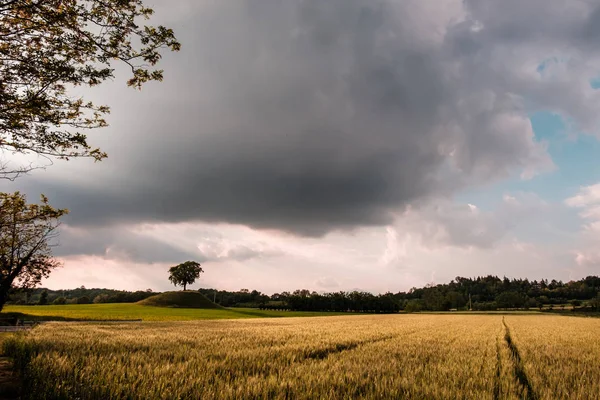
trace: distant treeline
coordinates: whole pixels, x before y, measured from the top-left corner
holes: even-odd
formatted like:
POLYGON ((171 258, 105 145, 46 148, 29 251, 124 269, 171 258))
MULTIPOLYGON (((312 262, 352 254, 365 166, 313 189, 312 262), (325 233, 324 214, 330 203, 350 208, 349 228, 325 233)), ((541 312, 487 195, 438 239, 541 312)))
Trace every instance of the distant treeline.
POLYGON ((292 293, 288 292, 277 293, 269 296, 255 290, 251 291, 244 289, 238 292, 218 291, 210 289, 199 289, 200 292, 221 305, 228 307, 249 307, 265 309, 302 311, 344 311, 367 312, 395 312, 401 309, 399 303, 395 301, 392 294, 376 295, 366 292, 340 292, 321 294, 307 290, 297 290, 292 293))
POLYGON ((57 305, 68 304, 112 303, 131 303, 139 301, 153 295, 157 294, 150 289, 135 292, 96 288, 90 289, 81 286, 80 288, 63 290, 53 290, 41 288, 30 290, 13 290, 7 303, 8 304, 26 305, 53 304, 57 305))
MULTIPOLYGON (((387 313, 402 310, 409 312, 424 311, 472 310, 481 311, 508 309, 563 308, 567 306, 581 310, 593 310, 600 311, 600 276, 589 276, 580 280, 565 283, 558 281, 499 278, 495 276, 472 278, 458 277, 446 284, 431 285, 421 288, 413 288, 406 292, 390 293, 376 295, 366 292, 353 291, 349 292, 319 293, 307 290, 297 290, 293 292, 284 292, 267 295, 255 290, 243 289, 235 292, 210 289, 197 290, 224 307, 242 307, 302 311, 383 312, 387 313)), ((130 303, 142 300, 157 293, 150 290, 132 292, 107 289, 87 289, 83 287, 67 290, 51 290, 42 288, 28 291, 14 291, 9 299, 11 304, 76 304, 99 303, 130 303)))
POLYGON ((210 289, 200 289, 199 291, 223 306, 230 307, 255 307, 269 309, 284 309, 302 311, 350 311, 361 312, 430 311, 467 310, 488 311, 502 309, 522 309, 562 307, 567 305, 577 308, 600 309, 600 276, 589 276, 581 280, 568 282, 556 281, 500 278, 496 276, 487 276, 474 278, 457 277, 448 284, 428 285, 423 288, 413 288, 407 292, 390 293, 375 295, 365 292, 340 292, 321 294, 307 290, 277 293, 269 296, 257 291, 242 290, 237 292, 217 291, 210 289))
POLYGON ((589 276, 581 280, 564 283, 560 281, 517 279, 500 278, 496 276, 487 276, 474 278, 457 277, 448 284, 430 285, 423 288, 414 288, 407 292, 401 292, 395 295, 396 299, 403 303, 403 309, 410 311, 428 310, 433 311, 444 311, 452 309, 460 310, 469 308, 481 311, 503 309, 518 309, 537 308, 570 305, 576 307, 588 306, 598 308, 600 288, 600 277, 594 276, 589 276))

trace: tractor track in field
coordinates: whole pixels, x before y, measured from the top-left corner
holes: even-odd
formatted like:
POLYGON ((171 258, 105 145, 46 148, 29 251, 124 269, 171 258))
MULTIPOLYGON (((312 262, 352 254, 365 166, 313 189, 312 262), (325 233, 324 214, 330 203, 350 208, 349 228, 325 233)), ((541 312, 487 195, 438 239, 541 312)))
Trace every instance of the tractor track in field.
POLYGON ((349 350, 353 350, 361 346, 367 345, 392 339, 398 336, 396 335, 388 335, 382 337, 374 338, 361 341, 346 343, 340 343, 330 346, 309 351, 308 353, 304 355, 304 360, 309 359, 322 360, 333 354, 340 353, 349 350))
MULTIPOLYGON (((312 350, 307 353, 296 362, 301 362, 312 359, 315 360, 322 360, 334 354, 352 350, 363 346, 399 338, 402 335, 396 334, 389 334, 384 336, 346 343, 340 343, 312 350)), ((405 337, 413 334, 419 332, 419 330, 415 329, 403 333, 403 337, 405 337)))
MULTIPOLYGON (((337 343, 318 348, 308 349, 298 354, 298 356, 291 360, 289 365, 296 364, 302 364, 306 362, 314 361, 318 362, 326 360, 330 356, 347 351, 351 351, 366 345, 372 344, 394 339, 399 337, 399 335, 391 335, 377 337, 359 341, 354 341, 343 343, 337 343)), ((271 366, 265 367, 258 367, 250 373, 252 374, 262 376, 267 376, 271 375, 275 372, 271 366)), ((228 365, 215 366, 215 374, 229 376, 230 380, 233 375, 228 365)), ((253 369, 252 365, 248 366, 248 370, 253 369)))
POLYGON ((525 395, 524 399, 529 400, 538 400, 538 398, 525 371, 523 363, 517 346, 514 342, 511 335, 510 329, 506 322, 503 316, 502 321, 504 326, 505 332, 504 338, 512 355, 513 364, 514 370, 514 374, 520 384, 525 390, 525 395))
POLYGON ((494 387, 493 400, 500 400, 501 380, 501 370, 502 366, 500 337, 498 336, 496 339, 496 369, 495 376, 494 387))

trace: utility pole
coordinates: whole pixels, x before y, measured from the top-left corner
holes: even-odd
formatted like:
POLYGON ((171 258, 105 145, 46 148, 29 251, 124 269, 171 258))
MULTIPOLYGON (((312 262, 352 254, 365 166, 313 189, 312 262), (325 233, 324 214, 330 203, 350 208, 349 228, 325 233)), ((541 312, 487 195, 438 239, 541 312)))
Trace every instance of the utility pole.
POLYGON ((472 311, 472 306, 471 295, 469 292, 469 311, 472 311))

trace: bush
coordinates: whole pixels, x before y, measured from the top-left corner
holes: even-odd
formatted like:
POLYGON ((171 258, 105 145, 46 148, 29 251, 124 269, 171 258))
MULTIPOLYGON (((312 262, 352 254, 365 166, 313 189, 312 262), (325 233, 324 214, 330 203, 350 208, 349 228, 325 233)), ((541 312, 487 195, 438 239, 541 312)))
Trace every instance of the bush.
POLYGON ((495 302, 498 308, 506 309, 513 308, 521 308, 526 304, 527 298, 521 294, 513 291, 514 292, 503 292, 496 296, 495 302))
POLYGON ((77 304, 90 304, 91 302, 88 296, 82 296, 77 299, 77 304))
POLYGON ((537 308, 539 307, 541 303, 537 303, 539 302, 535 299, 533 298, 528 298, 526 302, 525 303, 525 308, 528 309, 533 308, 537 308))
POLYGON ((405 307, 405 311, 408 313, 417 312, 421 311, 423 309, 422 302, 423 301, 417 300, 411 300, 409 301, 408 301, 405 307))
POLYGON ((67 303, 67 301, 65 297, 60 296, 55 299, 52 304, 55 305, 63 305, 67 303))
POLYGON ((41 305, 47 305, 48 303, 48 292, 45 290, 41 293, 40 298, 38 304, 41 305))
POLYGON ((472 310, 477 311, 494 311, 498 309, 496 302, 474 302, 472 306, 472 310))
POLYGON ((105 294, 100 294, 96 296, 95 296, 93 300, 93 303, 97 304, 100 303, 109 303, 111 299, 111 298, 109 295, 105 294))

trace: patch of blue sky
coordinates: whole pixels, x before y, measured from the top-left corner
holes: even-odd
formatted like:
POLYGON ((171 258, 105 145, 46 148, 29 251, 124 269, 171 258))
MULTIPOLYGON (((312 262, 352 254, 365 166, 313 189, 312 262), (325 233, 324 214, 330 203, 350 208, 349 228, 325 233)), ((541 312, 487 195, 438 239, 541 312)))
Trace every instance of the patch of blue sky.
MULTIPOLYGON (((502 200, 504 195, 514 195, 522 192, 529 193, 534 193, 549 204, 563 204, 564 200, 575 195, 581 187, 600 183, 600 141, 592 136, 583 134, 577 135, 568 135, 565 122, 559 115, 549 112, 538 112, 530 116, 534 132, 538 141, 545 141, 548 145, 548 151, 556 167, 554 170, 537 175, 531 179, 521 179, 517 174, 509 179, 490 183, 481 187, 463 192, 455 197, 456 201, 462 203, 471 203, 483 210, 494 210, 502 200)), ((573 233, 581 228, 581 220, 576 216, 580 210, 560 206, 561 217, 557 215, 555 223, 558 229, 565 234, 573 233)), ((527 233, 528 229, 519 229, 518 237, 530 239, 537 238, 547 242, 562 240, 561 235, 553 235, 548 227, 544 228, 540 226, 535 234, 531 232, 527 233), (539 228, 548 230, 543 240, 539 233, 539 228), (554 236, 554 241, 548 237, 554 236)))
POLYGON ((494 203, 505 194, 524 192, 532 192, 549 202, 560 202, 567 198, 572 196, 583 186, 595 184, 600 182, 600 142, 595 137, 583 134, 579 135, 568 135, 565 124, 560 115, 548 112, 537 112, 530 117, 533 129, 537 140, 546 142, 548 146, 548 151, 556 167, 553 171, 540 173, 531 179, 522 179, 516 174, 512 178, 498 182, 494 182, 479 188, 465 192, 456 197, 458 201, 468 201, 486 208, 494 203))
POLYGON ((550 57, 544 60, 540 63, 536 69, 537 72, 541 75, 543 75, 548 72, 548 71, 553 65, 557 65, 562 64, 569 62, 570 58, 571 57, 565 56, 559 57, 555 56, 554 57, 550 57))

